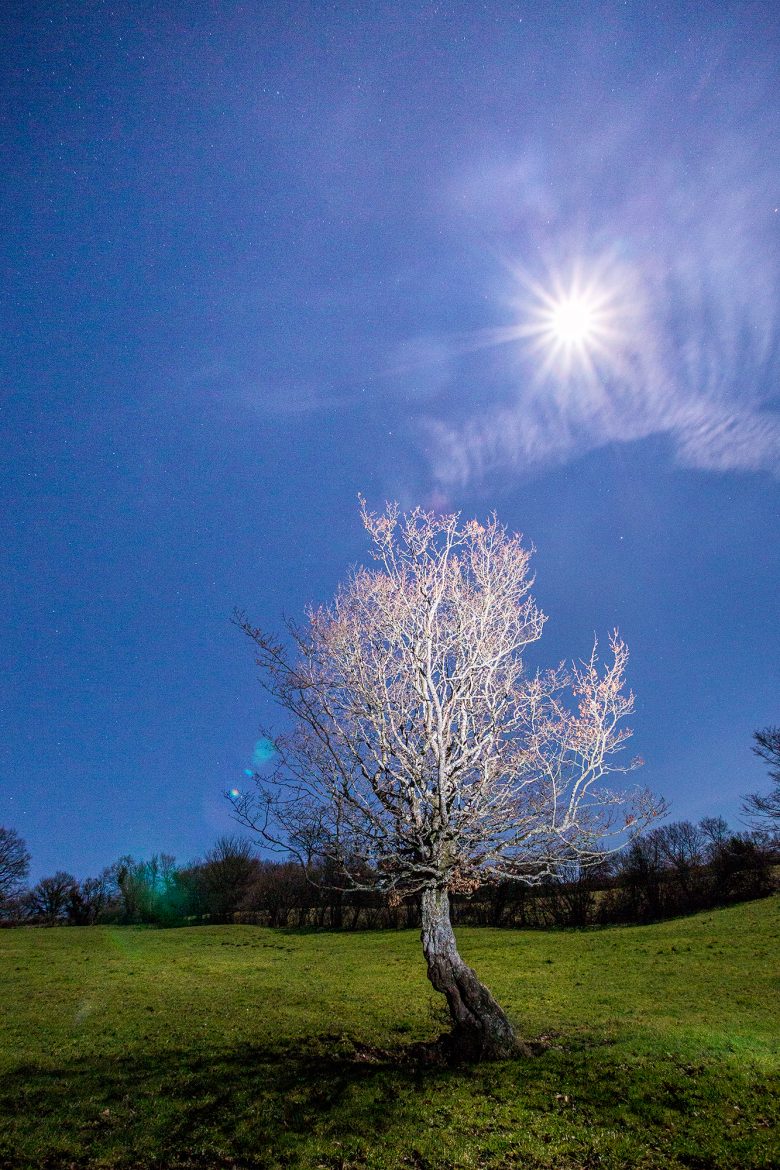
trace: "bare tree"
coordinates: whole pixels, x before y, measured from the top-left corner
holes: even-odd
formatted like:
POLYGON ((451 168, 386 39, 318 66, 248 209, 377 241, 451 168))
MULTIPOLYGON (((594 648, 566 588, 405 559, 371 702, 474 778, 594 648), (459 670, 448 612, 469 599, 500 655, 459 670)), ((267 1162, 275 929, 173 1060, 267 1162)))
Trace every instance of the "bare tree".
POLYGON ((42 878, 29 893, 29 907, 32 917, 48 925, 62 923, 67 920, 69 907, 74 890, 78 885, 74 876, 64 871, 58 871, 53 876, 42 878))
POLYGON ((24 841, 16 830, 0 827, 0 902, 16 893, 22 885, 29 872, 30 854, 24 841))
POLYGON ((240 910, 249 915, 262 914, 269 926, 286 926, 290 924, 290 917, 297 914, 299 925, 303 918, 306 907, 312 899, 313 889, 296 862, 289 860, 283 863, 275 863, 264 860, 255 862, 255 874, 244 895, 240 910))
POLYGON ((178 872, 174 857, 168 853, 155 854, 147 861, 136 861, 130 856, 121 857, 113 868, 114 880, 119 897, 121 918, 126 923, 165 923, 175 920, 178 912, 177 881, 178 872))
POLYGON ((67 918, 70 924, 79 926, 94 925, 110 904, 112 886, 115 876, 110 869, 104 869, 98 877, 88 878, 73 884, 68 894, 67 918))
POLYGON ((731 836, 731 831, 725 819, 720 816, 703 817, 698 824, 705 843, 705 856, 707 861, 711 860, 712 854, 731 836))
POLYGON ((755 793, 748 794, 744 799, 742 809, 754 823, 764 823, 768 820, 771 825, 780 821, 780 727, 768 727, 754 732, 755 745, 751 750, 769 765, 769 775, 774 785, 767 794, 755 793))
POLYGON ((293 651, 237 614, 237 621, 255 643, 264 685, 293 718, 292 729, 276 737, 277 766, 267 781, 256 775, 256 790, 233 799, 238 819, 307 864, 314 852, 329 859, 351 888, 380 888, 421 895, 423 947, 430 981, 446 997, 453 1023, 451 1043, 460 1056, 477 1059, 505 1057, 517 1047, 516 1036, 503 1010, 458 954, 450 919, 448 894, 506 876, 535 884, 555 873, 562 860, 592 866, 660 811, 651 796, 637 790, 622 795, 599 781, 617 768, 612 759, 630 733, 617 725, 632 710, 633 696, 623 690, 627 649, 615 633, 610 640, 611 662, 602 668, 594 651, 586 662, 531 675, 525 671, 521 652, 540 637, 545 619, 530 595, 529 550, 492 517, 485 526, 417 509, 402 517, 396 504, 374 516, 360 500, 363 522, 372 539, 375 568, 357 568, 329 606, 308 611, 306 627, 288 626, 293 651))
POLYGON ((220 837, 197 868, 197 884, 203 891, 206 910, 214 922, 230 922, 245 897, 252 878, 256 876, 257 863, 252 846, 248 840, 233 835, 220 837))

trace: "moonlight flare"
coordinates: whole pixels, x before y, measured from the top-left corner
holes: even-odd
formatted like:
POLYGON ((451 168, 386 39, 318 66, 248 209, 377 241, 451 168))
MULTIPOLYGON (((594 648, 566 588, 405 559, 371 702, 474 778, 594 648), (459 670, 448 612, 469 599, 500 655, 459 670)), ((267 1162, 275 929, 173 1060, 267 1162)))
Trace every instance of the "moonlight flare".
POLYGON ((594 325, 592 308, 587 302, 581 299, 572 299, 562 302, 554 311, 551 323, 553 332, 562 345, 586 345, 593 332, 594 325))
POLYGON ((625 313, 618 314, 617 276, 604 275, 605 264, 600 266, 599 275, 585 278, 578 268, 568 282, 553 277, 547 287, 537 282, 527 282, 529 295, 517 308, 523 319, 516 332, 517 340, 524 340, 538 364, 539 379, 565 380, 584 375, 597 382, 602 370, 614 366, 618 360, 627 332, 625 313))

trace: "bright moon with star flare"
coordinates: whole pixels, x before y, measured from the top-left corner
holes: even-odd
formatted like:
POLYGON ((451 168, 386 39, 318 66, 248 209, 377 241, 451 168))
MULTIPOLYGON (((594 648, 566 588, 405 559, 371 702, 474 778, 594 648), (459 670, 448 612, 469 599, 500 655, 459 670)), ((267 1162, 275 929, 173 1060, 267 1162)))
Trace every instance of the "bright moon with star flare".
POLYGON ((515 338, 526 340, 539 362, 538 378, 584 376, 590 380, 598 380, 598 370, 616 363, 625 335, 625 321, 619 322, 618 304, 623 303, 617 294, 617 281, 605 279, 604 273, 585 280, 578 271, 567 282, 553 278, 547 288, 537 282, 525 282, 529 294, 518 307, 525 320, 515 329, 515 338))
POLYGON ((552 317, 551 326, 558 340, 565 345, 585 344, 593 327, 592 312, 589 304, 581 299, 570 299, 559 304, 555 310, 552 317))
POLYGON ((520 295, 515 294, 508 300, 516 319, 514 324, 485 329, 465 337, 464 351, 521 343, 529 351, 534 363, 533 382, 579 380, 583 378, 595 385, 608 370, 614 372, 621 364, 627 347, 638 334, 637 323, 641 310, 641 297, 637 295, 636 283, 608 257, 594 263, 592 271, 585 276, 578 261, 573 266, 568 280, 558 274, 549 274, 546 281, 531 277, 520 269, 512 268, 513 281, 523 290, 520 295))

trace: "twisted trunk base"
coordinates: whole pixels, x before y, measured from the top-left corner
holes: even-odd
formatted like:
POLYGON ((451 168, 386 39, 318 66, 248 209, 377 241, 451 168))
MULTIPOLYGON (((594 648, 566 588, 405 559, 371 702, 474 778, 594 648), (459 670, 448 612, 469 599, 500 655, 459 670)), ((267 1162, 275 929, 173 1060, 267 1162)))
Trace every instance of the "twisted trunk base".
POLYGON ((520 1048, 512 1026, 501 1008, 470 967, 465 964, 458 953, 450 920, 449 897, 446 889, 428 888, 422 892, 422 924, 421 939, 427 964, 427 974, 434 988, 446 997, 453 1027, 449 1042, 453 1052, 459 1058, 472 1061, 505 1059, 517 1053, 520 1048))

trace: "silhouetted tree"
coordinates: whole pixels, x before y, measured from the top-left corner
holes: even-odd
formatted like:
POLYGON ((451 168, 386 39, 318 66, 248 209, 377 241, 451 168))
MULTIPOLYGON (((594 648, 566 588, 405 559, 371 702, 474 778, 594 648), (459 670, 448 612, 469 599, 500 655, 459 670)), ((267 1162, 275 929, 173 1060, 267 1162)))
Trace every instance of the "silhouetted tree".
POLYGON ((29 872, 30 854, 23 839, 15 829, 0 827, 0 904, 9 899, 19 892, 29 872))
POLYGON ((699 825, 705 844, 705 852, 706 860, 710 860, 713 850, 717 849, 732 834, 727 821, 722 817, 705 817, 700 820, 699 825))
POLYGON ((245 839, 234 835, 220 837, 201 863, 195 869, 197 882, 202 892, 203 911, 215 922, 229 922, 244 900, 257 868, 257 861, 251 843, 245 839))
POLYGON ((775 856, 771 840, 765 833, 733 833, 717 844, 710 854, 709 867, 712 877, 712 900, 716 903, 725 903, 764 896, 772 891, 772 866, 775 856))
POLYGON ((94 925, 109 907, 114 883, 112 871, 106 868, 98 877, 84 879, 80 882, 75 882, 69 891, 66 913, 68 922, 78 926, 94 925))
MULTIPOLYGON (((277 863, 263 860, 257 862, 254 874, 240 906, 240 910, 250 916, 262 915, 267 925, 276 927, 289 925, 291 917, 297 913, 298 919, 296 924, 300 924, 300 911, 312 901, 313 887, 308 881, 300 865, 292 861, 277 863)), ((323 917, 317 922, 320 927, 327 924, 323 917)))
POLYGON ((633 842, 619 860, 618 869, 620 888, 618 918, 625 915, 630 921, 648 921, 662 916, 662 894, 663 856, 656 830, 650 832, 633 842))
POLYGON ((755 746, 751 750, 769 765, 769 775, 773 785, 769 792, 765 794, 756 792, 747 795, 744 799, 742 807, 753 823, 766 824, 776 827, 780 819, 780 727, 767 727, 754 733, 755 746))
POLYGON ((72 893, 77 884, 75 877, 64 871, 59 871, 52 876, 41 879, 29 893, 28 901, 29 911, 32 917, 48 925, 53 925, 66 922, 72 893))

